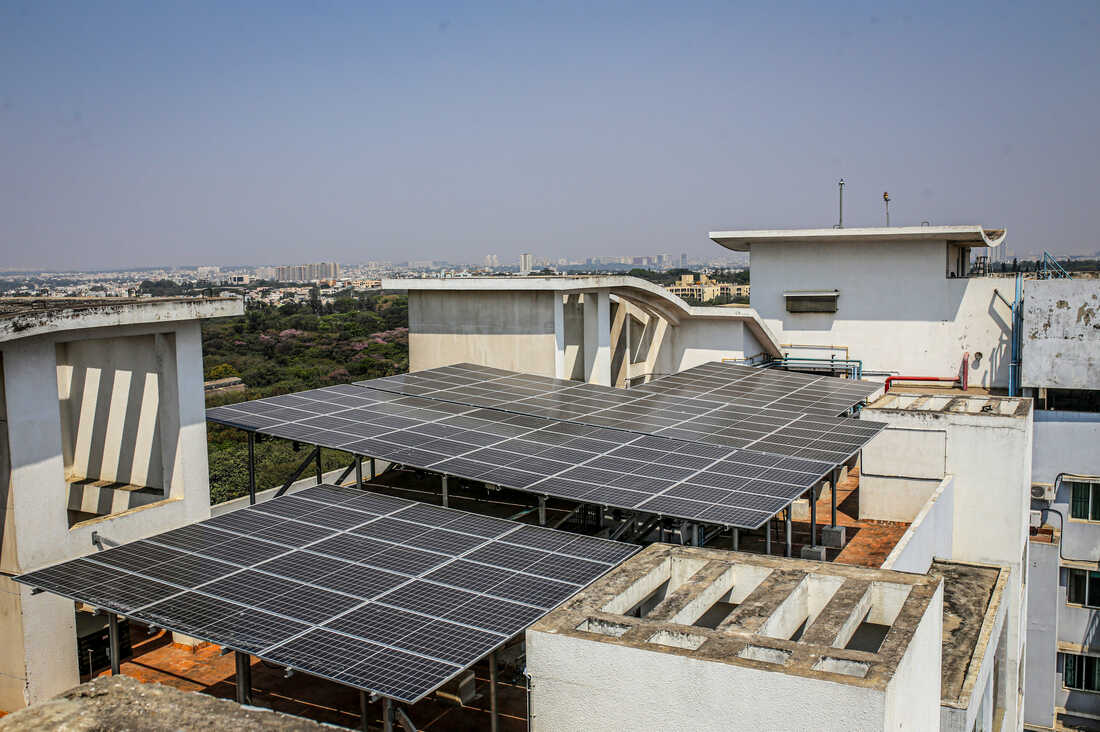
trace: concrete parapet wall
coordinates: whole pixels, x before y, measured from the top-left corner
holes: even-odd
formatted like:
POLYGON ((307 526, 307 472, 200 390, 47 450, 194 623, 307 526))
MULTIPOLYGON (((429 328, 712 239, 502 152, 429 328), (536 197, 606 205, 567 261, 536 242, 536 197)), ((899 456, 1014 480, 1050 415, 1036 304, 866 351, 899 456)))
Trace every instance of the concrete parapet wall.
POLYGON ((1082 279, 1027 280, 1024 291, 1023 314, 1021 385, 1025 387, 1100 390, 1100 280, 1082 279))
POLYGON ((919 512, 912 519, 909 527, 883 563, 881 568, 920 573, 926 573, 934 557, 946 558, 952 555, 952 537, 954 514, 954 478, 948 475, 938 485, 919 512))

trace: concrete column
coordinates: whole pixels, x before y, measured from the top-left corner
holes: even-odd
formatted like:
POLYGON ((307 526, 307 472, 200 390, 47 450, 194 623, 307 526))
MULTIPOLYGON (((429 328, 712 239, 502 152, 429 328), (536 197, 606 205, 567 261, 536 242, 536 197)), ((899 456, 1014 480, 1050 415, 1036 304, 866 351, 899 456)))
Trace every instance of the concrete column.
POLYGON ((607 386, 611 386, 610 310, 609 291, 603 290, 593 293, 584 293, 584 342, 585 374, 587 382, 607 386))
POLYGON ((569 375, 566 372, 565 346, 566 342, 564 307, 564 296, 560 293, 554 293, 554 321, 555 343, 555 366, 554 377, 560 379, 568 379, 569 375))

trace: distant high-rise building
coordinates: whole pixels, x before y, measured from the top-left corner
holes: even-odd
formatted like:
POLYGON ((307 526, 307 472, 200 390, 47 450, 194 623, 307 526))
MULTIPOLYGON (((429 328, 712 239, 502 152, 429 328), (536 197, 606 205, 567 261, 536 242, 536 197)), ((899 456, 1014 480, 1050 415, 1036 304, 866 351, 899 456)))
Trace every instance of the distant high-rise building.
POLYGON ((522 253, 520 256, 520 262, 519 273, 522 275, 527 275, 533 270, 533 255, 529 253, 522 253))
POLYGON ((282 266, 275 268, 275 279, 282 282, 311 282, 325 280, 333 280, 339 278, 339 265, 334 262, 323 262, 311 264, 282 266))
POLYGON ((485 266, 489 268, 494 268, 499 266, 499 259, 498 255, 494 254, 488 254, 485 258, 485 266))
POLYGON ((687 254, 683 252, 680 256, 680 268, 687 268, 687 254))

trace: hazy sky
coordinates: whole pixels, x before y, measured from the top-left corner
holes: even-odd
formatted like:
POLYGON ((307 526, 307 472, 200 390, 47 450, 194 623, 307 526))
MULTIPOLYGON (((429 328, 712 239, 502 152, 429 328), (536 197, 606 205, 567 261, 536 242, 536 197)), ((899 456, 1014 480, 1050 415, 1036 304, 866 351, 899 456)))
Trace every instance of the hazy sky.
POLYGON ((760 4, 503 2, 495 4, 347 2, 0 2, 0 267, 65 268, 387 259, 480 259, 489 251, 514 262, 522 250, 555 257, 720 251, 706 236, 709 229, 829 226, 836 222, 836 179, 847 178, 845 224, 882 225, 882 191, 890 190, 892 224, 978 224, 1009 227, 1008 248, 1016 251, 1095 252, 1100 153, 1100 3, 774 3, 760 4))

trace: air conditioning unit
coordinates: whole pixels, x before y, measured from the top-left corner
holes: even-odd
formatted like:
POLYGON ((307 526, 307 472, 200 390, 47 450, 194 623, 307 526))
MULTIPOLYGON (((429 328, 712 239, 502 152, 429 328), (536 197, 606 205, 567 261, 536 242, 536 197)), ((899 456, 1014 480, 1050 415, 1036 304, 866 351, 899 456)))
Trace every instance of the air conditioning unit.
POLYGON ((1053 484, 1045 483, 1033 483, 1031 487, 1031 496, 1033 500, 1049 502, 1053 502, 1055 498, 1055 490, 1053 484))

